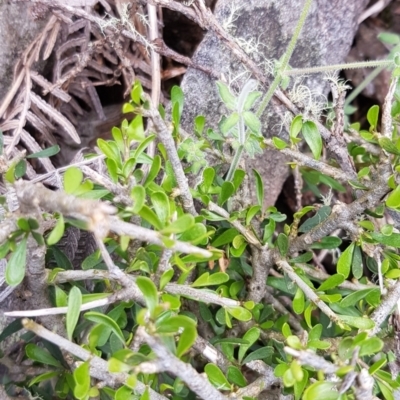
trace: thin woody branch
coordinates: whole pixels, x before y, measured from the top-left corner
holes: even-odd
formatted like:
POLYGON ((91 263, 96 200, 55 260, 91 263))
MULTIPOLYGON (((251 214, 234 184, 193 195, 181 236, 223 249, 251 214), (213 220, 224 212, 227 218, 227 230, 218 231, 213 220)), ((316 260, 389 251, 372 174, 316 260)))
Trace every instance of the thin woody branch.
MULTIPOLYGON (((75 344, 64 338, 50 331, 31 320, 27 319, 23 319, 22 324, 25 329, 30 331, 70 353, 76 357, 84 361, 88 361, 90 365, 90 373, 93 377, 102 381, 107 385, 111 387, 118 387, 124 385, 129 376, 127 373, 120 372, 116 374, 108 372, 108 362, 86 350, 79 345, 75 344)), ((152 400, 166 400, 167 398, 159 394, 141 382, 137 381, 135 389, 141 394, 148 390, 152 400)))
POLYGON ((152 118, 153 125, 159 139, 165 148, 175 176, 180 192, 179 194, 182 200, 184 210, 197 217, 197 212, 195 209, 187 178, 185 175, 182 164, 178 155, 175 143, 169 130, 158 111, 152 103, 150 98, 146 95, 148 101, 151 103, 150 110, 141 109, 141 115, 152 118))
POLYGON ((167 370, 174 375, 178 377, 187 384, 187 386, 201 398, 205 400, 211 399, 220 400, 224 400, 227 398, 219 392, 203 375, 198 374, 196 370, 189 364, 183 362, 176 357, 156 338, 150 335, 146 332, 144 327, 139 327, 137 333, 137 335, 143 338, 158 357, 158 361, 163 365, 165 370, 167 370))

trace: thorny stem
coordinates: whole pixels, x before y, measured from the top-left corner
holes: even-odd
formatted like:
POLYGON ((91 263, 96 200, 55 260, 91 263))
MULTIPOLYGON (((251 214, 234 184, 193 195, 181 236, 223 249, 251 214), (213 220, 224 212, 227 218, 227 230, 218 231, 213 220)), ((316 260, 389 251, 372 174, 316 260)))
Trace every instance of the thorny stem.
POLYGON ((345 108, 350 104, 351 104, 353 100, 357 98, 360 93, 362 93, 365 88, 383 71, 385 67, 384 66, 380 66, 380 67, 375 68, 370 74, 366 76, 363 81, 348 94, 345 101, 344 108, 345 108))
POLYGON ((282 60, 281 71, 285 71, 287 68, 289 62, 294 50, 301 31, 309 12, 310 8, 312 4, 313 0, 306 0, 301 13, 300 17, 298 21, 294 32, 289 44, 282 60))
POLYGON ((238 131, 238 135, 239 147, 237 148, 228 172, 226 179, 226 181, 232 181, 234 173, 240 163, 244 149, 245 144, 247 140, 248 133, 246 131, 244 119, 242 114, 244 110, 244 106, 247 98, 250 93, 257 87, 257 81, 250 79, 246 83, 242 89, 238 97, 237 102, 237 111, 239 115, 239 120, 237 125, 238 131))
POLYGON ((225 180, 227 182, 231 181, 233 179, 234 173, 238 167, 239 163, 240 163, 241 159, 244 149, 244 145, 241 145, 237 148, 232 161, 225 180))
POLYGON ((279 69, 276 73, 276 75, 259 107, 257 111, 257 116, 259 117, 262 115, 279 86, 282 80, 282 75, 287 69, 288 64, 295 48, 296 44, 309 11, 313 0, 307 0, 303 7, 301 14, 290 42, 282 59, 279 69))
POLYGON ((342 70, 345 69, 355 69, 366 68, 385 67, 393 65, 393 60, 371 60, 373 61, 358 62, 352 63, 331 65, 297 69, 289 69, 284 71, 283 74, 287 76, 303 75, 317 73, 342 70))

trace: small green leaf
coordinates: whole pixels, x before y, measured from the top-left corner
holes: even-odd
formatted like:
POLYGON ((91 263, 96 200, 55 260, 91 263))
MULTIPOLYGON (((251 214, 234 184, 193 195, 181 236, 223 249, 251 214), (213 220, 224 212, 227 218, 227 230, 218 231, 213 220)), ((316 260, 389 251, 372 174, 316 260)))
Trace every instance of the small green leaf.
POLYGON ((365 229, 370 231, 374 231, 375 227, 373 223, 371 221, 367 220, 362 220, 364 221, 359 221, 358 224, 359 225, 365 229))
POLYGON ((160 282, 160 290, 163 290, 166 285, 170 282, 174 274, 174 270, 175 269, 171 268, 167 270, 161 275, 160 282))
POLYGON ((58 243, 64 234, 65 225, 63 216, 64 215, 60 214, 56 224, 49 236, 48 236, 47 240, 47 244, 50 246, 55 244, 58 243))
POLYGON ((15 181, 15 171, 16 163, 12 163, 11 165, 6 172, 4 176, 5 180, 10 183, 14 183, 15 181))
POLYGON ((196 116, 194 122, 194 130, 197 136, 200 137, 201 137, 204 129, 206 120, 204 116, 200 115, 198 116, 196 116))
POLYGON ((228 367, 227 374, 227 379, 232 383, 239 387, 243 387, 247 386, 247 382, 240 370, 235 366, 230 366, 228 367))
POLYGON ((262 94, 261 92, 255 91, 250 93, 249 93, 244 104, 243 109, 244 110, 246 111, 251 109, 253 106, 255 102, 262 94))
POLYGON ((15 166, 15 178, 18 179, 25 175, 27 167, 26 162, 25 160, 20 160, 15 166))
POLYGON ((17 221, 17 224, 19 228, 25 232, 29 232, 30 231, 30 227, 27 219, 23 218, 19 218, 17 221))
POLYGON ((397 34, 389 32, 382 32, 378 34, 377 38, 384 43, 392 45, 396 45, 399 44, 400 40, 400 36, 397 34))
POLYGON ((65 192, 69 194, 72 194, 77 190, 81 183, 83 179, 83 174, 81 170, 79 168, 75 167, 70 167, 65 171, 64 176, 64 184, 63 182, 65 192))
POLYGON ((191 227, 184 231, 178 239, 182 241, 186 241, 190 242, 195 245, 199 243, 203 244, 205 239, 208 238, 209 234, 206 227, 203 223, 197 222, 199 223, 196 223, 191 227))
POLYGON ((227 181, 223 183, 221 187, 221 191, 218 197, 218 205, 222 206, 227 200, 229 200, 235 191, 235 188, 232 182, 228 181, 227 181))
POLYGON ((360 247, 361 246, 355 246, 353 254, 352 267, 352 271, 354 278, 359 279, 363 276, 363 268, 362 253, 360 247))
POLYGON ((306 214, 310 211, 314 210, 316 208, 313 206, 308 206, 304 207, 299 211, 294 214, 294 218, 299 219, 300 219, 306 214))
POLYGON ((284 233, 280 233, 278 236, 277 240, 277 244, 279 251, 282 256, 286 256, 287 253, 289 248, 289 242, 288 238, 284 233))
POLYGON ((122 386, 116 390, 114 400, 121 400, 132 399, 132 389, 126 386, 122 386))
MULTIPOLYGON (((385 399, 386 400, 396 400, 393 394, 393 389, 390 384, 377 380, 376 383, 377 383, 379 388, 382 393, 382 394, 385 399)), ((382 371, 377 371, 380 372, 382 371)))
POLYGON ((309 231, 313 228, 320 224, 328 218, 331 212, 331 207, 327 206, 322 206, 313 217, 308 219, 299 227, 298 231, 302 233, 308 232, 309 231))
POLYGON ((210 273, 209 272, 205 272, 190 286, 195 287, 199 287, 213 285, 219 285, 228 281, 229 279, 229 275, 225 273, 221 272, 214 273, 210 275, 210 273))
POLYGON ((87 320, 103 325, 111 330, 121 341, 125 346, 125 339, 123 334, 120 328, 116 322, 113 319, 106 315, 97 312, 91 311, 93 312, 87 312, 83 315, 87 320))
POLYGON ((68 338, 71 342, 74 330, 79 319, 81 304, 82 306, 82 296, 81 292, 78 287, 74 286, 69 292, 68 301, 68 308, 66 316, 66 325, 68 338))
POLYGON ((253 113, 249 111, 245 111, 243 114, 244 121, 246 126, 254 133, 259 133, 261 130, 261 123, 258 117, 253 113))
POLYGON ((278 137, 274 136, 272 139, 274 145, 278 150, 282 150, 286 148, 289 145, 286 142, 278 137))
POLYGON ((305 299, 303 291, 299 288, 298 287, 295 296, 293 300, 292 307, 293 305, 293 311, 297 314, 302 314, 304 310, 305 304, 305 299))
POLYGON ((370 375, 372 375, 377 371, 381 369, 381 368, 387 364, 387 360, 386 357, 382 357, 381 359, 376 362, 371 366, 370 367, 368 371, 370 375))
POLYGON ((369 190, 369 187, 355 180, 349 180, 348 182, 353 188, 363 190, 369 190))
POLYGON ((289 260, 289 261, 291 264, 302 263, 306 263, 311 260, 312 260, 313 256, 313 252, 309 251, 307 252, 289 260))
POLYGON ((11 255, 6 267, 5 277, 6 283, 10 286, 16 286, 21 283, 25 276, 26 260, 27 242, 27 238, 23 238, 17 246, 15 250, 11 255))
POLYGON ((75 398, 82 400, 86 399, 88 395, 90 388, 90 379, 91 381, 89 362, 87 361, 82 363, 79 367, 75 369, 73 373, 73 377, 75 382, 74 393, 75 398))
POLYGON ((136 166, 136 159, 134 158, 130 158, 125 162, 124 162, 122 170, 122 175, 126 178, 127 178, 132 175, 132 173, 134 169, 136 166))
POLYGON ((141 155, 150 144, 150 143, 154 141, 155 137, 153 134, 148 136, 143 140, 142 140, 136 149, 134 153, 133 157, 138 160, 141 155))
POLYGON ((184 95, 182 90, 178 85, 177 87, 176 85, 172 87, 171 92, 171 102, 173 105, 178 104, 178 112, 179 118, 177 121, 173 121, 177 124, 179 124, 180 117, 182 114, 184 103, 184 95))
POLYGON ((388 138, 384 137, 382 138, 380 138, 378 142, 379 142, 380 147, 390 154, 400 155, 400 151, 393 142, 393 141, 388 138))
POLYGON ((312 152, 315 159, 319 160, 322 150, 322 139, 317 127, 315 123, 311 121, 305 121, 302 126, 302 130, 303 136, 307 144, 310 148, 312 152))
POLYGON ((291 347, 298 350, 302 349, 302 345, 299 338, 297 336, 293 335, 289 336, 286 339, 287 344, 291 347))
POLYGON ((230 228, 230 229, 225 230, 221 235, 217 236, 211 244, 214 247, 219 247, 232 242, 233 239, 238 235, 238 231, 234 228, 230 228))
POLYGON ((39 362, 43 364, 50 365, 58 368, 61 367, 61 363, 57 360, 46 350, 40 347, 35 344, 30 343, 26 345, 25 350, 27 357, 34 361, 39 362))
POLYGON ((252 319, 252 315, 251 312, 243 307, 237 306, 233 306, 235 307, 226 307, 227 312, 235 318, 240 321, 249 321, 252 319))
POLYGON ((266 346, 258 349, 246 356, 246 357, 242 362, 242 364, 245 364, 254 360, 261 360, 270 356, 275 353, 274 352, 274 348, 271 346, 266 346))
POLYGON ((264 228, 263 241, 264 244, 268 242, 272 237, 275 231, 276 225, 276 224, 275 220, 271 218, 268 223, 269 224, 266 224, 264 228))
POLYGON ((51 379, 58 376, 61 373, 58 371, 53 371, 49 372, 46 372, 37 376, 31 380, 29 382, 28 386, 30 387, 43 381, 51 379))
POLYGON ((8 337, 9 337, 20 330, 23 329, 21 321, 23 319, 16 319, 7 325, 0 334, 0 343, 8 337))
POLYGON ((326 291, 330 289, 332 289, 338 286, 344 282, 345 281, 345 277, 341 274, 335 274, 331 276, 322 283, 318 289, 318 291, 326 291))
POLYGON ((393 225, 389 224, 387 224, 381 227, 381 233, 386 236, 390 236, 393 232, 393 225))
POLYGON ((296 138, 300 132, 302 128, 303 124, 303 117, 300 115, 298 115, 292 120, 289 133, 291 139, 292 138, 296 138))
POLYGON ((155 227, 159 231, 163 229, 163 226, 157 215, 148 206, 144 205, 143 205, 140 210, 138 214, 145 220, 155 227))
POLYGON ((237 102, 236 98, 231 92, 229 88, 226 84, 221 81, 217 81, 216 83, 218 88, 219 94, 222 100, 229 110, 235 110, 237 102))
POLYGON ((339 247, 341 245, 342 241, 339 237, 333 236, 327 236, 316 242, 314 242, 310 247, 310 248, 315 249, 335 249, 339 247))
POLYGON ((204 169, 203 174, 203 180, 201 184, 202 191, 207 194, 214 180, 215 175, 215 171, 214 168, 210 167, 208 167, 204 169))
POLYGON ((309 331, 308 338, 309 341, 315 340, 319 340, 320 339, 322 334, 323 328, 322 324, 317 324, 309 331))
MULTIPOLYGON (((122 125, 123 132, 128 136, 129 141, 136 141, 140 142, 144 141, 145 137, 144 129, 143 124, 143 117, 140 115, 136 115, 127 126, 123 124, 122 125)), ((119 158, 119 153, 118 155, 116 151, 114 151, 115 157, 116 155, 115 161, 118 162, 119 158)), ((136 152, 134 158, 137 158, 136 152)))
POLYGON ((369 175, 370 171, 370 167, 365 167, 361 169, 357 174, 358 179, 360 179, 364 177, 369 175))
POLYGON ((220 130, 223 135, 226 136, 232 128, 233 128, 238 124, 240 117, 238 113, 234 111, 229 117, 223 118, 219 125, 220 130))
POLYGON ((347 248, 340 256, 337 263, 337 272, 343 275, 346 280, 350 273, 355 245, 356 244, 352 243, 347 248))
MULTIPOLYGON (((106 157, 113 160, 118 165, 119 165, 121 160, 119 150, 118 151, 116 144, 115 146, 116 148, 113 147, 110 142, 108 142, 103 139, 99 138, 98 140, 97 138, 97 145, 106 157)), ((74 168, 76 167, 71 167, 74 168)))
POLYGON ((208 363, 204 368, 205 373, 206 373, 209 380, 214 386, 220 390, 230 390, 230 385, 228 381, 223 373, 220 369, 219 367, 214 364, 208 363))
POLYGON ((360 357, 367 356, 375 354, 379 352, 383 349, 384 343, 380 338, 376 337, 371 337, 360 343, 360 348, 359 355, 360 357))
POLYGON ((356 328, 364 330, 368 330, 374 328, 375 324, 371 319, 362 317, 358 317, 343 315, 339 315, 340 319, 346 324, 356 328))
POLYGON ((161 234, 168 235, 174 233, 181 233, 192 228, 194 226, 195 222, 194 217, 190 214, 183 214, 176 220, 161 230, 161 234))
POLYGON ((309 376, 308 371, 304 369, 302 369, 303 375, 302 379, 298 381, 297 379, 293 387, 295 396, 295 400, 300 400, 302 394, 304 390, 307 385, 309 376))
POLYGON ((256 215, 260 212, 261 208, 262 207, 258 205, 256 206, 251 206, 248 211, 246 217, 246 226, 250 225, 251 220, 253 219, 255 215, 256 215))
POLYGON ((61 148, 57 145, 54 145, 50 147, 35 153, 26 156, 26 158, 45 158, 53 156, 59 153, 60 149, 61 148))
POLYGON ((146 194, 145 190, 143 186, 138 185, 138 186, 133 187, 132 191, 131 192, 131 198, 133 199, 134 203, 132 208, 132 212, 136 214, 138 214, 142 208, 145 203, 146 198, 146 194))
POLYGON ((253 169, 253 173, 255 178, 256 186, 256 193, 257 201, 259 206, 263 207, 264 197, 264 188, 263 181, 261 176, 258 172, 257 170, 253 169))
POLYGON ((146 277, 142 276, 136 278, 136 283, 143 294, 144 296, 147 308, 149 309, 150 315, 153 315, 155 309, 158 304, 158 294, 157 289, 155 285, 152 281, 152 280, 146 277))
POLYGON ((385 245, 394 247, 399 248, 400 246, 400 234, 398 233, 392 233, 392 235, 388 236, 384 235, 381 233, 371 232, 370 235, 374 240, 385 245))
POLYGON ((193 326, 186 326, 180 336, 180 337, 177 348, 177 357, 181 357, 191 348, 197 337, 197 331, 195 326, 193 323, 193 326))
POLYGON ((398 185, 395 190, 392 191, 386 200, 386 206, 396 209, 400 207, 400 185, 398 185))
POLYGON ((344 308, 350 307, 353 306, 361 300, 370 294, 375 291, 379 293, 379 289, 372 288, 370 289, 362 289, 352 293, 347 296, 340 302, 340 306, 344 308))
POLYGON ((314 400, 318 399, 329 400, 338 400, 341 396, 336 388, 336 383, 332 382, 324 381, 319 381, 314 383, 306 389, 303 395, 303 400, 314 400))
POLYGON ((378 105, 374 105, 368 110, 367 115, 367 119, 372 129, 374 129, 376 128, 378 124, 379 112, 379 107, 378 105))
POLYGON ((240 364, 247 351, 259 338, 261 333, 260 329, 256 327, 252 327, 244 334, 243 339, 249 343, 243 345, 239 347, 238 360, 240 364))
POLYGON ((235 189, 235 193, 237 191, 244 179, 246 174, 244 170, 240 169, 236 169, 233 176, 232 183, 235 189))
POLYGON ((282 326, 282 332, 283 336, 287 339, 290 336, 292 336, 292 333, 289 325, 285 322, 282 326))
POLYGON ((142 85, 141 84, 139 80, 136 80, 130 94, 132 100, 136 105, 140 105, 141 97, 143 93, 142 85))
POLYGON ((152 204, 157 215, 159 220, 161 221, 162 225, 165 225, 168 220, 169 220, 170 216, 170 205, 168 197, 165 193, 166 192, 157 191, 159 192, 153 192, 150 197, 152 204))
POLYGON ((158 155, 156 155, 153 159, 150 170, 143 185, 145 187, 147 187, 150 183, 154 181, 154 180, 157 176, 161 168, 161 157, 158 155))

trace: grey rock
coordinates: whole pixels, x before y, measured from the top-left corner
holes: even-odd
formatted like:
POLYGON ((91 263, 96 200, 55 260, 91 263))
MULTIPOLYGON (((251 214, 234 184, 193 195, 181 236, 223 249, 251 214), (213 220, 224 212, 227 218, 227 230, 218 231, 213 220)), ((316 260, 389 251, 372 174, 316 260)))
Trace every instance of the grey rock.
MULTIPOLYGON (((357 19, 369 0, 351 2, 344 0, 317 0, 313 3, 290 63, 291 67, 300 68, 341 63, 349 51, 358 26, 357 19)), ((215 10, 216 19, 222 24, 229 18, 231 7, 241 7, 230 33, 236 37, 260 42, 259 53, 251 53, 252 59, 259 64, 266 59, 271 60, 278 59, 283 55, 292 36, 305 0, 249 0, 245 2, 241 0, 218 0, 215 10)), ((188 131, 192 130, 194 116, 199 115, 206 116, 208 126, 215 128, 226 111, 219 98, 214 80, 204 73, 190 68, 185 75, 181 86, 185 94, 185 105, 183 119, 183 127, 188 131)), ((194 62, 213 70, 218 76, 223 76, 227 79, 244 71, 243 67, 214 33, 208 32, 193 57, 194 62)), ((253 160, 247 160, 246 169, 256 168, 264 178, 265 206, 274 204, 288 175, 288 169, 283 156, 278 151, 268 150, 253 160)), ((288 135, 282 127, 282 120, 285 110, 277 101, 273 101, 262 117, 263 135, 267 137, 288 135)), ((327 95, 329 91, 328 83, 316 75, 305 78, 304 82, 317 93, 327 95)), ((249 189, 254 197, 254 182, 250 182, 249 189)), ((237 80, 241 87, 249 76, 237 80)))

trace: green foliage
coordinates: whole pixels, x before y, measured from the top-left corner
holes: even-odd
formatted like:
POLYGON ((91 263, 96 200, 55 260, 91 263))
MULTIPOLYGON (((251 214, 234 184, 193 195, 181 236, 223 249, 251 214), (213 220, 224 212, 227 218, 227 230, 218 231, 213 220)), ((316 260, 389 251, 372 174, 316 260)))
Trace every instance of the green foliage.
MULTIPOLYGON (((172 87, 170 116, 160 107, 157 122, 163 123, 173 141, 184 174, 199 177, 189 193, 184 193, 168 145, 161 140, 153 156, 146 151, 156 138, 157 128, 148 122, 155 113, 140 83, 136 81, 122 112, 135 114, 112 129, 112 140, 98 139, 97 145, 104 157, 105 187, 86 179, 78 166, 68 168, 63 175, 63 189, 71 201, 105 198, 113 204, 121 223, 131 224, 133 235, 111 233, 103 239, 110 259, 98 249, 81 262, 81 278, 58 279, 59 273, 75 272, 65 251, 57 245, 69 226, 88 227, 88 220, 60 213, 44 214, 45 219, 53 218, 53 228, 43 237, 41 223, 31 217, 18 216, 14 229, 0 245, 0 259, 7 259, 5 278, 8 285, 17 286, 23 281, 34 243, 47 249, 47 278, 54 307, 66 307, 65 330, 69 343, 90 352, 89 361, 75 361, 71 371, 57 347, 45 339, 32 343, 32 336, 26 336, 25 355, 29 361, 44 366, 47 370, 26 382, 33 394, 48 391, 62 399, 152 399, 155 392, 172 399, 195 398, 195 388, 187 381, 188 371, 192 374, 203 373, 204 382, 231 397, 253 382, 248 371, 256 365, 272 382, 278 379, 284 393, 296 399, 354 399, 359 375, 366 372, 373 383, 372 395, 389 400, 400 385, 390 374, 391 355, 384 351, 384 340, 395 333, 392 327, 377 317, 385 303, 387 290, 399 282, 400 232, 388 221, 382 222, 386 209, 396 213, 400 208, 399 172, 400 138, 395 128, 390 136, 378 131, 386 114, 376 105, 367 111, 368 131, 355 124, 350 128, 357 139, 341 150, 355 171, 343 171, 339 156, 334 163, 325 155, 321 124, 305 113, 294 115, 288 124, 289 136, 264 140, 260 111, 269 101, 277 87, 287 85, 288 62, 306 15, 305 10, 288 50, 276 66, 276 75, 257 112, 253 110, 263 94, 251 78, 235 93, 232 86, 218 80, 217 90, 227 112, 216 129, 208 128, 205 116, 195 116, 193 132, 183 132, 181 125, 185 97, 179 87, 172 87), (297 157, 289 163, 296 171, 296 185, 301 185, 300 173, 310 204, 282 213, 276 206, 265 207, 265 178, 258 171, 239 168, 243 155, 262 154, 266 145, 297 157), (119 380, 97 383, 99 360, 107 363, 110 376, 117 374, 119 380), (183 195, 194 198, 196 213, 186 206, 183 195), (248 179, 254 180, 254 199, 245 189, 248 179), (386 176, 382 191, 374 193, 381 175, 386 176), (94 309, 80 316, 82 305, 89 303, 94 309), (197 337, 204 331, 212 347, 197 337), (218 159, 217 163, 209 164, 208 154, 218 159), (200 251, 207 249, 212 256, 205 257, 200 251), (226 145, 233 154, 227 158, 226 145)), ((21 160, 6 166, 5 181, 12 183, 26 173, 27 161, 21 160)), ((21 321, 10 324, 0 335, 0 342, 22 329, 21 321)), ((400 97, 398 86, 394 93, 393 120, 400 119, 400 97)), ((30 156, 34 158, 52 156, 59 148, 55 146, 30 156)), ((381 40, 399 47, 399 36, 384 35, 381 40)), ((0 156, 3 149, 3 137, 0 132, 0 156)))

